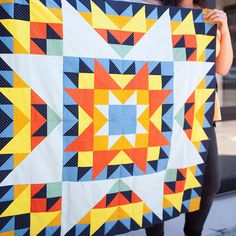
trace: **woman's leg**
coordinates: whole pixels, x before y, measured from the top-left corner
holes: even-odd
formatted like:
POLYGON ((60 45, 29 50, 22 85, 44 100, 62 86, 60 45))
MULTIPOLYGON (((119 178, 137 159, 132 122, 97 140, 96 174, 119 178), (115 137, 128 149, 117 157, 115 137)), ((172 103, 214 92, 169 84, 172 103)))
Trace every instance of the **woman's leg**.
POLYGON ((214 197, 219 189, 220 185, 220 171, 218 153, 217 143, 215 131, 215 127, 212 127, 211 132, 211 139, 209 143, 209 148, 208 155, 206 163, 206 167, 204 175, 204 182, 202 192, 201 202, 199 210, 195 212, 185 213, 185 222, 184 231, 187 236, 200 236, 203 229, 203 226, 207 217, 213 201, 214 197))
POLYGON ((147 228, 145 229, 146 233, 147 236, 164 236, 164 223, 159 223, 161 224, 156 224, 149 228, 147 228))

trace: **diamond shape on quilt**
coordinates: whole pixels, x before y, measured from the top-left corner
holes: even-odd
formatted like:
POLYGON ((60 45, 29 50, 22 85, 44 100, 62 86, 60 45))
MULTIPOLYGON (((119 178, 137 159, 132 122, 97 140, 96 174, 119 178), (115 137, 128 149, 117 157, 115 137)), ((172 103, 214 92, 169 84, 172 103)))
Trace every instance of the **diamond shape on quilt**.
POLYGON ((73 227, 68 231, 66 235, 106 235, 114 235, 118 233, 123 233, 127 232, 131 230, 135 230, 146 227, 162 222, 160 220, 135 192, 130 189, 122 180, 118 180, 104 197, 73 227))
POLYGON ((151 5, 138 4, 129 2, 122 2, 122 5, 114 1, 104 1, 102 2, 98 0, 84 1, 77 1, 67 0, 81 15, 87 23, 91 25, 98 34, 122 57, 125 57, 128 53, 139 41, 150 29, 155 23, 163 14, 167 9, 166 7, 158 8, 157 6, 151 5), (137 25, 139 26, 137 29, 137 25))
POLYGON ((33 54, 62 55, 62 40, 63 36, 62 29, 62 18, 61 1, 54 0, 50 1, 30 0, 32 1, 7 1, 0 4, 0 42, 0 53, 17 54, 33 54), (24 36, 22 38, 22 31, 24 36))
POLYGON ((0 73, 1 77, 0 100, 0 112, 3 125, 1 126, 0 135, 1 144, 0 151, 0 172, 1 174, 0 183, 25 159, 51 132, 58 124, 60 120, 55 113, 31 88, 0 58, 0 73))
POLYGON ((63 175, 64 180, 77 181, 85 181, 98 179, 115 178, 158 172, 166 168, 168 160, 169 145, 172 127, 173 100, 172 94, 173 78, 173 64, 170 62, 158 62, 128 61, 100 59, 68 57, 64 57, 64 162, 63 175))

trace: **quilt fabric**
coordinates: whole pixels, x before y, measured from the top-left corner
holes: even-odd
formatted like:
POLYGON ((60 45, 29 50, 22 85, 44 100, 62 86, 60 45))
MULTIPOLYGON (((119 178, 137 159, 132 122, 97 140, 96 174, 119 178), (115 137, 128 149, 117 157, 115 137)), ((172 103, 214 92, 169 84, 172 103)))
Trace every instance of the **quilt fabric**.
POLYGON ((148 227, 175 217, 182 213, 199 209, 205 164, 210 137, 209 132, 213 124, 214 101, 216 84, 215 75, 215 45, 216 25, 203 21, 203 10, 161 6, 141 3, 106 0, 2 0, 0 4, 0 180, 0 235, 38 235, 42 236, 113 235, 148 227))

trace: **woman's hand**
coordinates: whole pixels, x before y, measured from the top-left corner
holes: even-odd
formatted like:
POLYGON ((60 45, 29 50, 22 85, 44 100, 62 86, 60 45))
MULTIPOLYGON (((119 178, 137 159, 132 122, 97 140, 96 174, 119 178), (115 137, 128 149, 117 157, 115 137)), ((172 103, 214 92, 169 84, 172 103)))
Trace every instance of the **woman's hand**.
POLYGON ((213 9, 206 9, 206 14, 204 14, 204 18, 205 20, 213 22, 217 24, 218 29, 220 32, 220 50, 219 54, 216 59, 216 71, 217 73, 222 75, 226 75, 230 69, 233 59, 233 52, 230 33, 228 25, 227 15, 224 11, 216 9, 212 10, 213 9))
POLYGON ((206 14, 204 14, 204 18, 206 19, 214 22, 217 23, 217 26, 220 31, 221 34, 229 33, 229 29, 228 24, 227 15, 224 11, 216 9, 212 10, 211 10, 206 14))

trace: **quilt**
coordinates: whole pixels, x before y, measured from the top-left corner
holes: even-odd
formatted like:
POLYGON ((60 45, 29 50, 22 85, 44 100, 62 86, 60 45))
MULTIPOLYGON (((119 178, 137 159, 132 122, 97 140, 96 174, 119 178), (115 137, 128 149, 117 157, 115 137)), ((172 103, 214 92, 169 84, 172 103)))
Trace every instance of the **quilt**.
POLYGON ((204 171, 210 137, 209 132, 213 124, 214 102, 216 85, 215 68, 216 25, 203 20, 203 12, 207 10, 162 6, 144 3, 106 0, 0 0, 0 235, 35 236, 115 235, 152 226, 175 217, 182 213, 198 210, 201 198, 204 171))

